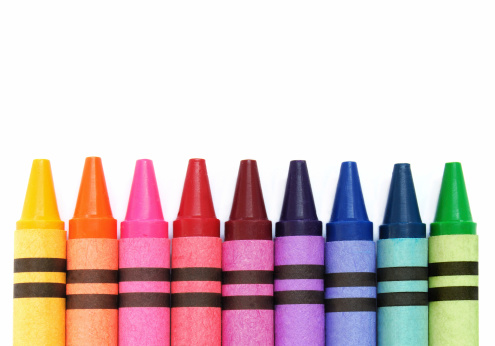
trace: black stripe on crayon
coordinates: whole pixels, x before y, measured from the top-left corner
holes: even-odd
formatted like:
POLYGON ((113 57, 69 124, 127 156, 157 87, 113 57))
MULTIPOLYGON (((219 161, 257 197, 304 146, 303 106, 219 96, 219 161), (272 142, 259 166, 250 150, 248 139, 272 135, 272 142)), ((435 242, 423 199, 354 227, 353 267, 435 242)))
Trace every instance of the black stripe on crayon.
POLYGON ((118 270, 113 270, 91 269, 87 269, 83 270, 67 270, 67 284, 88 283, 118 283, 118 270))
POLYGON ((342 273, 325 273, 325 287, 376 287, 376 274, 372 272, 346 272, 342 273))
POLYGON ((274 267, 274 276, 275 280, 305 279, 324 279, 324 265, 280 265, 274 267))
POLYGON ((13 291, 14 298, 65 298, 66 294, 66 285, 61 283, 15 283, 13 291))
POLYGON ((138 292, 132 293, 119 293, 119 308, 140 307, 170 307, 170 293, 160 293, 138 292))
POLYGON ((226 271, 222 272, 222 283, 226 285, 233 284, 273 284, 274 276, 272 271, 258 270, 241 270, 237 271, 226 271))
POLYGON ((325 313, 336 312, 375 312, 376 310, 377 302, 375 298, 334 298, 330 299, 325 299, 325 313))
POLYGON ((171 304, 172 308, 181 307, 208 307, 221 308, 222 304, 222 297, 220 293, 175 293, 171 295, 171 304))
POLYGON ((119 282, 130 281, 170 281, 170 268, 151 268, 145 267, 141 268, 137 267, 138 268, 123 268, 119 269, 119 282))
POLYGON ((395 292, 393 293, 379 293, 377 296, 377 306, 380 307, 407 306, 428 306, 428 292, 395 292))
POLYGON ((118 295, 110 294, 75 294, 71 295, 67 295, 67 299, 66 306, 67 309, 118 309, 118 295))
POLYGON ((378 282, 391 281, 399 281, 422 280, 428 280, 428 267, 390 267, 386 268, 377 268, 377 278, 378 282))
POLYGON ((298 290, 296 291, 282 291, 274 292, 274 301, 275 305, 282 305, 305 304, 324 304, 324 291, 302 290, 298 290))
POLYGON ((478 275, 478 262, 473 262, 464 261, 460 262, 447 262, 429 263, 429 277, 440 276, 446 276, 469 275, 478 275))
POLYGON ((445 287, 429 288, 429 302, 440 301, 450 301, 473 300, 478 300, 478 286, 457 286, 453 287, 445 287))
POLYGON ((171 281, 222 281, 222 273, 221 268, 207 268, 195 267, 193 268, 173 268, 171 272, 171 281))
POLYGON ((274 306, 274 302, 273 296, 224 296, 222 299, 222 309, 225 310, 273 310, 274 306))
POLYGON ((66 259, 56 258, 20 258, 18 259, 14 259, 14 273, 29 272, 66 272, 66 259))

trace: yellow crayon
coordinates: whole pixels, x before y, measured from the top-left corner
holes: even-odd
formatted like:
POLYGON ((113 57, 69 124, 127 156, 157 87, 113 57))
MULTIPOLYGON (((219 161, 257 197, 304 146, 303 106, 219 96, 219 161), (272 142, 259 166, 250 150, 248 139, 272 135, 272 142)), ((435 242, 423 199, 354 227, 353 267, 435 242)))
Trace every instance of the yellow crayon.
POLYGON ((17 223, 14 239, 14 312, 13 316, 14 332, 14 345, 65 345, 65 316, 66 256, 66 232, 64 228, 64 222, 60 219, 57 206, 50 164, 49 160, 34 160, 29 181, 21 218, 17 223))

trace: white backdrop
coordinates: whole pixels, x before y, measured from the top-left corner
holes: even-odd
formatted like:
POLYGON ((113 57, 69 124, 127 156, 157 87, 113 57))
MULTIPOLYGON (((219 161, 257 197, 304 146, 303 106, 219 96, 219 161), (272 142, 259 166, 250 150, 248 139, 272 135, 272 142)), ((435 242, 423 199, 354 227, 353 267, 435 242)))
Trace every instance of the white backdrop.
POLYGON ((444 162, 462 161, 474 219, 479 223, 481 272, 480 319, 482 345, 491 340, 490 319, 495 300, 489 290, 494 281, 490 275, 495 257, 491 246, 495 241, 493 222, 494 195, 493 126, 490 120, 495 115, 495 4, 491 1, 413 1, 349 1, 341 2, 251 1, 243 3, 229 1, 135 2, 126 1, 42 2, 1 1, 0 5, 0 225, 4 236, 0 244, 0 269, 2 280, 0 296, 2 336, 12 338, 12 283, 13 233, 21 212, 32 159, 46 158, 51 160, 60 213, 65 222, 73 216, 85 156, 102 156, 114 217, 123 220, 136 158, 153 158, 166 220, 171 221, 176 217, 188 159, 195 156, 206 159, 217 216, 224 222, 229 216, 239 159, 257 158, 268 215, 272 221, 278 221, 290 159, 307 159, 319 218, 328 223, 341 161, 357 160, 369 217, 378 226, 382 220, 394 162, 411 162, 421 215, 427 224, 433 221, 444 162))

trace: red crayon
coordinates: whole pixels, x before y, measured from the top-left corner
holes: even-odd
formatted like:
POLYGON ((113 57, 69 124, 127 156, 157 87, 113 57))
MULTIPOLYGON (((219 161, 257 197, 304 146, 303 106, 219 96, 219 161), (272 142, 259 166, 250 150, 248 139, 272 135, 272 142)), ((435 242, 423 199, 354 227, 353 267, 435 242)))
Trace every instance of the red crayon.
POLYGON ((203 159, 191 159, 188 165, 178 217, 173 224, 174 231, 172 243, 171 326, 171 345, 221 345, 221 261, 222 245, 220 235, 220 222, 215 215, 205 162, 203 159))

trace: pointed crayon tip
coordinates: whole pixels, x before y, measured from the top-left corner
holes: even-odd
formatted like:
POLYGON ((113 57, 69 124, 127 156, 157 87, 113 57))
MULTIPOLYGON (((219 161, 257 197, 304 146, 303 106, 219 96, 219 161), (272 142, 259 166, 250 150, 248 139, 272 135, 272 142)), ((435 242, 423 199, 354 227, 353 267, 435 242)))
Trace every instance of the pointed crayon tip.
POLYGON ((26 194, 21 219, 17 222, 16 229, 64 229, 64 223, 60 218, 58 210, 51 169, 50 161, 43 159, 37 159, 33 161, 27 190, 26 194))
POLYGON ((146 237, 151 238, 164 238, 168 237, 168 223, 164 221, 160 199, 153 163, 151 160, 141 159, 143 160, 137 160, 129 200, 125 221, 121 222, 121 238, 139 237, 140 238, 146 237))
POLYGON ((101 158, 97 157, 88 157, 86 159, 77 201, 73 219, 69 220, 69 238, 73 239, 78 238, 104 238, 117 239, 117 226, 116 221, 112 215, 101 158))
POLYGON ((173 225, 174 229, 174 237, 205 236, 220 237, 220 223, 215 214, 205 161, 204 159, 191 159, 189 162, 185 180, 183 190, 178 216, 173 225))
POLYGON ((426 237, 426 226, 421 219, 415 191, 410 165, 405 163, 401 163, 394 166, 390 188, 385 213, 383 224, 379 227, 380 239, 395 238, 422 238, 426 237))
POLYGON ((332 213, 330 221, 327 225, 327 241, 362 240, 373 240, 373 225, 368 218, 365 205, 356 162, 342 162, 341 167, 340 174, 337 186, 332 213))
POLYGON ((311 187, 306 161, 302 160, 296 160, 290 162, 289 170, 284 198, 280 220, 276 225, 276 236, 301 235, 322 235, 322 223, 318 220, 311 187))
POLYGON ((225 240, 272 240, 272 228, 271 221, 268 220, 263 197, 257 164, 255 160, 242 160, 240 164, 232 208, 230 216, 230 220, 225 223, 225 240))
POLYGON ((476 223, 473 222, 461 164, 457 162, 446 163, 438 203, 435 220, 431 225, 431 236, 441 235, 464 234, 476 234, 476 223))

